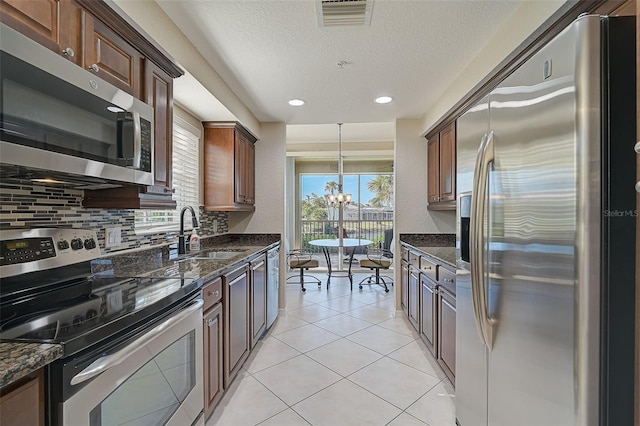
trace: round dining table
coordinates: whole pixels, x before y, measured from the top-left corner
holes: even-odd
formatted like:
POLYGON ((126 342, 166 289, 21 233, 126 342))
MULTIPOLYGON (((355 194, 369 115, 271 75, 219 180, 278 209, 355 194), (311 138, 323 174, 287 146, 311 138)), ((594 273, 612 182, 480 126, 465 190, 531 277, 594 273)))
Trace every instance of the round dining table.
MULTIPOLYGON (((352 262, 355 251, 355 247, 361 247, 373 244, 373 241, 367 239, 355 238, 342 238, 342 248, 354 248, 349 255, 348 262, 348 271, 342 271, 339 263, 338 270, 334 271, 331 261, 330 253, 329 249, 340 247, 340 240, 336 238, 337 239, 318 239, 309 241, 310 245, 321 247, 323 251, 326 260, 328 272, 327 285, 329 288, 331 276, 349 277, 351 290, 353 289, 352 262), (336 275, 341 273, 346 273, 346 275, 336 275)), ((343 262, 339 254, 338 258, 338 262, 343 262)))

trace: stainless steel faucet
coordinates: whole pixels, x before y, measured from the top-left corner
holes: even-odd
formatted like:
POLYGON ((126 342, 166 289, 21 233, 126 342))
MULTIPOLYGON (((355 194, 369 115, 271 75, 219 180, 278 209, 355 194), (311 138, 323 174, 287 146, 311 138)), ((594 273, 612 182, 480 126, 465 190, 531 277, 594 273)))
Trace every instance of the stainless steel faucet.
POLYGON ((190 206, 186 206, 182 208, 180 215, 180 229, 178 245, 178 254, 186 254, 186 241, 184 233, 184 216, 186 209, 191 211, 192 224, 193 228, 199 227, 196 215, 194 209, 190 206))

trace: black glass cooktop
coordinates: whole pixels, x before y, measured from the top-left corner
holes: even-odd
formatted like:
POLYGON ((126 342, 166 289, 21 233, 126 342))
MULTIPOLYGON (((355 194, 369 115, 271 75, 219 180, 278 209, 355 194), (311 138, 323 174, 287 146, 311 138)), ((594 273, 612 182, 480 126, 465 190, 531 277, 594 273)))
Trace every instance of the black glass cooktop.
POLYGON ((65 356, 74 353, 145 322, 184 300, 199 289, 200 281, 190 278, 163 278, 95 276, 78 280, 29 294, 17 294, 10 298, 4 298, 0 305, 0 341, 11 341, 53 343, 61 344, 65 356))

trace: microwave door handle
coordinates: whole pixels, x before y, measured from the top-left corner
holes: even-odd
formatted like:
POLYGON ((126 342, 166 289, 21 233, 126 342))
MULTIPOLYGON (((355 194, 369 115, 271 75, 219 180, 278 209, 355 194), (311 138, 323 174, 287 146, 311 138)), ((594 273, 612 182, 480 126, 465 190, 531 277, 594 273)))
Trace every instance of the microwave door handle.
POLYGON ((101 357, 88 366, 81 372, 74 376, 70 381, 71 385, 76 385, 84 382, 100 374, 109 369, 120 364, 135 352, 168 329, 177 323, 181 321, 196 311, 202 308, 204 303, 202 299, 198 299, 182 310, 151 330, 122 349, 112 354, 101 357))
POLYGON ((142 148, 141 139, 141 120, 139 112, 135 111, 131 114, 133 115, 134 131, 134 145, 133 160, 132 167, 135 169, 140 169, 141 165, 141 152, 142 148))

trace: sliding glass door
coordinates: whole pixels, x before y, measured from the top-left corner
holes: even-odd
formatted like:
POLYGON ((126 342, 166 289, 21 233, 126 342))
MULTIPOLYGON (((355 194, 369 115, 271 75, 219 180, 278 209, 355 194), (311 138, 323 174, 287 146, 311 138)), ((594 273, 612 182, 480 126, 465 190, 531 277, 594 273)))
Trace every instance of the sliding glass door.
MULTIPOLYGON (((364 238, 374 241, 375 245, 388 247, 391 238, 393 225, 393 175, 389 173, 344 174, 344 182, 343 193, 352 195, 352 202, 344 207, 343 236, 350 238, 364 238)), ((303 249, 317 250, 307 242, 319 238, 337 238, 339 233, 338 224, 338 205, 331 205, 329 201, 330 194, 338 194, 338 174, 300 174, 300 215, 299 232, 303 249)))

